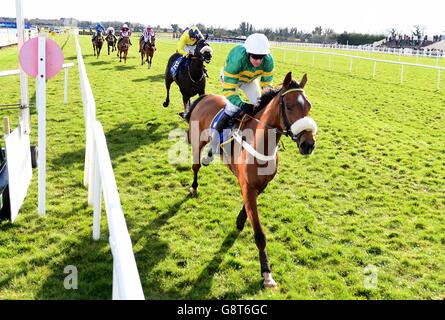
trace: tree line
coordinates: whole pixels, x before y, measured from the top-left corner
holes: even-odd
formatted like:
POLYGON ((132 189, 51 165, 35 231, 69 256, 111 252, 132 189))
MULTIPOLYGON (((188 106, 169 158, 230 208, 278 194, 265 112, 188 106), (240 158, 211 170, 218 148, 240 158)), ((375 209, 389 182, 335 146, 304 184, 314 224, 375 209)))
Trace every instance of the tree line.
MULTIPOLYGON (((370 34, 352 33, 344 32, 340 34, 336 33, 333 29, 320 26, 315 27, 311 32, 301 30, 296 27, 276 28, 264 28, 258 29, 248 22, 244 21, 239 24, 238 28, 232 29, 228 29, 212 26, 208 27, 200 23, 196 24, 203 34, 207 34, 211 37, 222 38, 243 38, 255 32, 263 33, 272 41, 280 41, 333 44, 334 43, 356 45, 371 44, 376 41, 384 39, 386 35, 380 34, 370 34)), ((48 19, 39 19, 25 19, 25 21, 32 25, 49 27, 54 26, 74 26, 80 29, 89 30, 94 28, 98 21, 79 20, 72 18, 48 19)), ((118 30, 125 23, 129 24, 134 32, 142 32, 145 26, 140 23, 116 21, 100 21, 105 28, 111 26, 118 30)), ((179 34, 183 31, 178 24, 171 24, 169 29, 159 25, 153 26, 156 32, 171 32, 179 34)), ((11 22, 15 22, 15 18, 6 18, 0 17, 0 21, 11 22)))

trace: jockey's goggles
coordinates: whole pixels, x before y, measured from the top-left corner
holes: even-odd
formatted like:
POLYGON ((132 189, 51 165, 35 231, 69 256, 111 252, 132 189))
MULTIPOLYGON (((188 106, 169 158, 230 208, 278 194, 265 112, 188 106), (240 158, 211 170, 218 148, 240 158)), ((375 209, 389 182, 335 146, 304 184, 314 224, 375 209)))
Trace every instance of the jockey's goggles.
POLYGON ((262 60, 265 56, 266 55, 253 54, 249 54, 250 57, 255 60, 262 60))

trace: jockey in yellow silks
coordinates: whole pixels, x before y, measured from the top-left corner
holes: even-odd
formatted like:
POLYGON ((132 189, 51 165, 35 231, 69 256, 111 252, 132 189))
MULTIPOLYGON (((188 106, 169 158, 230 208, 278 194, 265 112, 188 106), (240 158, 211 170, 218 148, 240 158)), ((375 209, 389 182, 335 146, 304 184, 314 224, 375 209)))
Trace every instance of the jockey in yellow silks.
POLYGON ((177 52, 184 56, 188 54, 193 54, 194 52, 195 46, 198 41, 204 38, 199 29, 195 26, 191 26, 190 28, 186 28, 181 35, 181 36, 177 45, 177 52))
POLYGON ((171 68, 173 78, 175 78, 177 73, 181 68, 181 66, 185 63, 187 55, 193 55, 198 41, 204 38, 201 32, 196 26, 189 27, 191 28, 186 28, 181 35, 180 39, 178 43, 176 52, 182 55, 174 63, 171 68))

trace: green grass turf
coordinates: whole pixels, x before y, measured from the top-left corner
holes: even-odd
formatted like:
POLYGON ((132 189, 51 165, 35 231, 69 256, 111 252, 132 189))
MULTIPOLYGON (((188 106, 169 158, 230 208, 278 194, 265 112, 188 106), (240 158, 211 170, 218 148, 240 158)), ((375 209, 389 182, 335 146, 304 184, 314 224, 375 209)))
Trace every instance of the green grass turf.
MULTIPOLYGON (((312 54, 287 53, 285 64, 280 49, 272 50, 276 60, 274 84, 278 86, 290 70, 297 79, 308 73, 306 93, 313 106, 311 115, 318 123, 317 148, 311 157, 302 157, 291 140, 284 138, 285 150, 279 150, 280 162, 278 174, 258 200, 260 215, 268 240, 267 247, 274 277, 279 287, 277 291, 262 290, 258 254, 250 224, 238 235, 234 221, 243 204, 236 180, 220 161, 201 169, 198 197, 188 197, 188 190, 193 178, 190 162, 175 164, 169 161, 172 148, 184 145, 171 132, 184 132, 187 127, 177 114, 182 110, 182 100, 176 84, 172 86, 170 108, 161 107, 165 97, 164 72, 168 58, 175 51, 175 42, 169 39, 158 39, 152 69, 141 66, 136 44, 131 47, 127 63, 120 63, 115 55, 93 58, 89 36, 80 36, 87 72, 97 104, 97 118, 103 125, 146 299, 445 299, 445 195, 445 81, 441 81, 441 91, 436 91, 437 71, 407 67, 404 84, 400 86, 400 66, 378 64, 376 81, 372 79, 373 62, 354 61, 352 74, 349 73, 349 59, 332 58, 330 70, 327 57, 317 57, 312 65, 312 54), (377 268, 377 286, 367 289, 365 267, 373 265, 377 268)), ((103 212, 101 240, 92 241, 92 208, 87 205, 87 191, 83 186, 85 127, 77 66, 69 70, 69 105, 63 105, 63 72, 47 82, 47 213, 44 218, 37 215, 37 174, 35 170, 28 195, 15 223, 0 223, 0 299, 110 299, 112 290, 112 257, 109 245, 106 218, 103 212), (77 266, 79 279, 78 290, 66 290, 64 268, 69 265, 77 266)), ((219 74, 230 46, 214 43, 214 58, 209 65, 206 92, 221 94, 219 74)), ((19 100, 19 77, 0 78, 0 104, 19 100)), ((0 50, 0 70, 17 69, 17 47, 0 50)), ((56 39, 63 48, 66 62, 76 62, 74 38, 61 37, 56 39)), ((37 143, 37 113, 32 109, 32 143, 37 143)), ((2 111, 16 127, 18 111, 2 111)), ((34 80, 30 79, 30 97, 34 100, 34 80)))

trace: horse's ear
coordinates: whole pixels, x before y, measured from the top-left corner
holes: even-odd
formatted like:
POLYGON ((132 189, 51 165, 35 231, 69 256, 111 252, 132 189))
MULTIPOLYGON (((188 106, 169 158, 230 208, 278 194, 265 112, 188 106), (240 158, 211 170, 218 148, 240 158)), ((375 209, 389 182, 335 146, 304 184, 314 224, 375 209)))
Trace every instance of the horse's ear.
POLYGON ((299 85, 300 85, 301 88, 305 88, 304 87, 307 81, 307 74, 304 74, 304 75, 301 80, 299 85))
POLYGON ((204 37, 205 40, 207 40, 209 36, 207 33, 204 37))
POLYGON ((290 72, 289 71, 285 78, 283 82, 283 87, 286 87, 291 83, 292 79, 292 73, 290 72))

